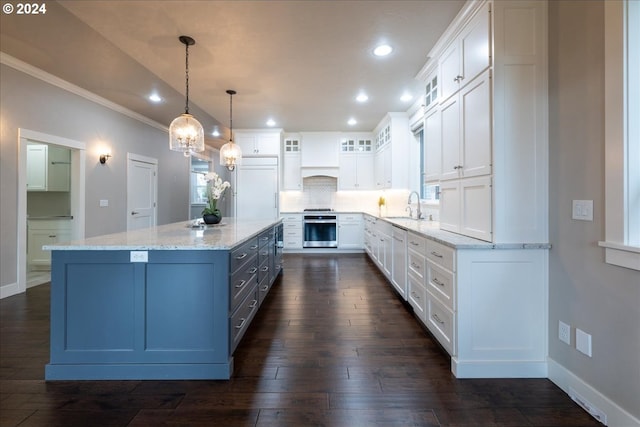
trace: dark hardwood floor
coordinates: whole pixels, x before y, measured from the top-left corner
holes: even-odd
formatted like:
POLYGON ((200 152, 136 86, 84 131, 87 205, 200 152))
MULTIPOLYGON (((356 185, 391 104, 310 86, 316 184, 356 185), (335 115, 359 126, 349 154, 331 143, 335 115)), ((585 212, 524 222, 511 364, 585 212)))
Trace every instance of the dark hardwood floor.
POLYGON ((450 373, 450 359, 420 326, 365 255, 305 255, 285 255, 285 272, 277 281, 235 354, 235 377, 228 381, 80 381, 44 382, 44 367, 49 357, 49 285, 43 285, 0 301, 0 425, 6 426, 334 426, 601 426, 547 379, 496 379, 458 380, 450 373))

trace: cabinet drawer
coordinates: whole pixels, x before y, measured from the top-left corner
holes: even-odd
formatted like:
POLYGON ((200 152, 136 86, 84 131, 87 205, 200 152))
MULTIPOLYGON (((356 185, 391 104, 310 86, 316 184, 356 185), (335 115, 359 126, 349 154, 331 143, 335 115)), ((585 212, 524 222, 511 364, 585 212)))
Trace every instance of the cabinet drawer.
POLYGON ((261 248, 269 244, 270 242, 273 243, 274 239, 274 233, 273 229, 261 233, 258 237, 258 242, 259 248, 261 248))
POLYGON ((427 258, 431 261, 451 271, 455 271, 454 264, 455 266, 455 250, 447 246, 441 244, 432 240, 427 240, 427 258))
POLYGON ((230 273, 233 274, 252 258, 257 252, 258 248, 257 238, 253 238, 231 251, 230 256, 230 273))
POLYGON ((302 232, 302 223, 300 222, 294 222, 296 223, 288 222, 283 222, 283 229, 286 231, 292 231, 290 230, 298 231, 302 232))
POLYGON ((428 261, 427 266, 427 284, 429 292, 437 296, 441 302, 443 302, 452 312, 455 308, 455 301, 454 297, 455 289, 455 275, 452 273, 428 261))
POLYGON ((426 262, 424 256, 413 251, 414 250, 408 250, 408 271, 416 276, 422 280, 426 277, 426 262))
POLYGON ((260 265, 258 268, 258 283, 262 282, 263 278, 265 277, 269 277, 271 267, 270 264, 270 258, 268 257, 264 257, 266 258, 262 258, 260 265))
POLYGON ((409 249, 419 253, 426 256, 426 239, 423 237, 415 234, 411 232, 408 232, 408 236, 407 240, 409 249))
POLYGON ((269 291, 271 286, 269 275, 265 275, 259 283, 258 285, 258 289, 259 303, 262 304, 262 303, 269 291))
POLYGON ((287 215, 282 218, 284 224, 291 223, 296 223, 301 224, 302 220, 302 216, 300 215, 287 215))
POLYGON ((258 268, 256 264, 256 257, 255 255, 250 259, 253 261, 248 263, 237 272, 231 276, 230 283, 230 312, 233 312, 245 297, 250 290, 258 283, 258 268))
POLYGON ((422 282, 422 280, 415 277, 410 273, 408 276, 408 301, 413 308, 415 313, 424 324, 426 320, 427 291, 422 282))
POLYGON ((230 346, 230 353, 233 353, 237 345, 246 331, 258 308, 259 300, 257 286, 254 286, 251 293, 244 299, 239 307, 232 316, 229 323, 230 333, 229 332, 230 346))
POLYGON ((455 328, 453 312, 447 308, 439 301, 428 292, 427 293, 427 314, 426 323, 428 328, 451 356, 455 355, 455 328))

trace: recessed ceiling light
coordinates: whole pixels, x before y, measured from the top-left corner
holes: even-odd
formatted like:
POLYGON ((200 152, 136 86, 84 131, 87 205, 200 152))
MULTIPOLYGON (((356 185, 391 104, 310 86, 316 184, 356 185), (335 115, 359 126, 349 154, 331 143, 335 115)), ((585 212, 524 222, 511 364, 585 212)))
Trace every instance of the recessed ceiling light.
POLYGON ((363 103, 367 101, 368 100, 368 96, 364 93, 361 93, 357 95, 356 100, 361 103, 363 103))
POLYGON ((162 101, 162 98, 156 93, 152 93, 148 98, 151 102, 158 103, 162 101))
POLYGON ((356 119, 352 118, 350 118, 347 123, 349 124, 347 125, 353 126, 358 123, 357 122, 356 119))
POLYGON ((392 51, 392 47, 386 44, 383 44, 378 46, 373 50, 374 55, 381 57, 389 55, 392 51))
POLYGON ((401 96, 400 100, 404 102, 408 102, 412 100, 413 98, 412 94, 406 93, 401 96))
POLYGON ((217 137, 221 136, 220 135, 219 129, 217 127, 213 130, 212 135, 212 136, 217 137))
POLYGON ((271 118, 267 120, 266 125, 270 127, 272 127, 276 125, 276 122, 272 119, 271 118))

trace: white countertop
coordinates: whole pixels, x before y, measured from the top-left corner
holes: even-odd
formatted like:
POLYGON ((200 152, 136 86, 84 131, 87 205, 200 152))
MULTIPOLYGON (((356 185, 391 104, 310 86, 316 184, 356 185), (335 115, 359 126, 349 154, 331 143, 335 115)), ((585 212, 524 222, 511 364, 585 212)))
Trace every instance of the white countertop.
POLYGON ((528 242, 500 243, 492 243, 447 231, 441 230, 439 222, 426 220, 419 220, 410 218, 398 217, 382 217, 372 214, 368 214, 380 220, 383 220, 391 224, 424 236, 427 238, 455 249, 548 249, 552 246, 548 243, 528 242))
POLYGON ((192 221, 179 222, 150 228, 99 236, 71 242, 46 245, 42 249, 49 250, 228 250, 280 222, 280 220, 246 220, 236 221, 234 217, 224 218, 220 224, 191 228, 192 221))

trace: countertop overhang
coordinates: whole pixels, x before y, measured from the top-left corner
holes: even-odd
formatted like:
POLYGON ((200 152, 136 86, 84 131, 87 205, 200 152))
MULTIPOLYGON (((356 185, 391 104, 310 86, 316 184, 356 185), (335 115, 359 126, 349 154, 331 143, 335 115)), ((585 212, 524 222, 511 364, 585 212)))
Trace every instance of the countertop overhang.
POLYGON ((49 250, 228 250, 246 241, 253 236, 281 222, 281 219, 255 220, 238 220, 232 217, 224 218, 220 224, 193 227, 193 221, 184 221, 143 229, 104 235, 63 243, 45 245, 42 249, 49 250))

